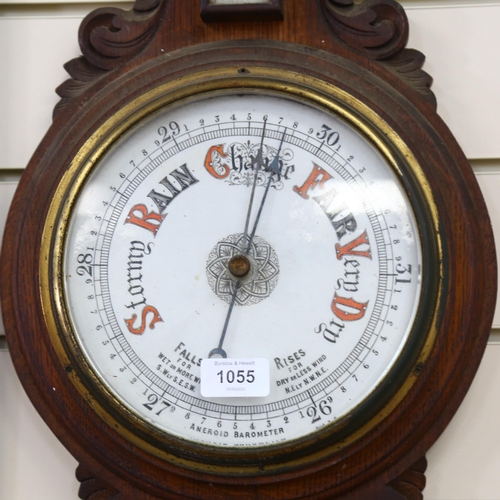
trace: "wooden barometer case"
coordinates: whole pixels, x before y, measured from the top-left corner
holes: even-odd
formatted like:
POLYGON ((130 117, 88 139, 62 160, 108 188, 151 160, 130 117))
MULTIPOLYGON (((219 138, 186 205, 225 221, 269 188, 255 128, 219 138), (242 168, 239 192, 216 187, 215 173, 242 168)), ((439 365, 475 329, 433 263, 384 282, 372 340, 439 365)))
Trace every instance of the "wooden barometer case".
POLYGON ((131 11, 103 7, 87 15, 78 31, 82 56, 66 64, 70 78, 59 87, 53 123, 23 175, 8 217, 1 258, 2 306, 9 347, 19 376, 37 411, 80 464, 77 470, 81 499, 281 499, 423 499, 425 453, 447 426, 473 379, 489 336, 496 294, 496 260, 488 214, 473 173, 460 148, 436 112, 436 103, 421 52, 406 48, 409 26, 403 8, 394 0, 279 0, 237 2, 224 0, 137 0, 131 11))

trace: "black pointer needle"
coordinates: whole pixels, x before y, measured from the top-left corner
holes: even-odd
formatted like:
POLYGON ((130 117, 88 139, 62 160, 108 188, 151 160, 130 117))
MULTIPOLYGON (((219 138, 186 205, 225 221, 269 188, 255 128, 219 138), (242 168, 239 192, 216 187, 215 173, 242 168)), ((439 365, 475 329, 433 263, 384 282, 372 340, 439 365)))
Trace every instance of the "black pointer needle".
POLYGON ((279 175, 281 171, 279 164, 279 158, 282 146, 286 133, 286 127, 283 133, 278 150, 273 160, 267 169, 270 173, 263 197, 256 217, 251 235, 246 249, 245 255, 249 254, 249 250, 254 237, 267 196, 272 180, 272 178, 275 173, 279 175))
POLYGON ((265 120, 264 123, 259 150, 255 158, 252 163, 252 166, 256 165, 255 170, 252 188, 247 214, 245 225, 243 242, 246 242, 247 238, 250 218, 252 209, 256 186, 258 178, 258 174, 260 170, 263 163, 263 144, 267 122, 265 120))
POLYGON ((218 346, 218 347, 211 350, 208 356, 210 359, 214 355, 219 355, 223 358, 227 358, 227 354, 222 348, 226 334, 229 322, 230 317, 233 309, 238 291, 241 285, 241 281, 238 281, 235 286, 232 296, 228 312, 225 321, 218 346))
MULTIPOLYGON (((246 218, 243 242, 247 239, 249 223, 251 214, 255 191, 259 171, 263 163, 263 145, 266 127, 266 122, 264 122, 259 150, 254 160, 253 160, 252 165, 256 165, 252 189, 246 218)), ((237 293, 241 285, 241 281, 238 281, 235 286, 233 292, 223 328, 218 346, 218 347, 211 350, 208 357, 210 358, 215 355, 219 355, 224 358, 227 358, 227 353, 222 348, 227 331, 227 330, 236 299, 237 293)), ((247 245, 247 254, 250 245, 247 245)))

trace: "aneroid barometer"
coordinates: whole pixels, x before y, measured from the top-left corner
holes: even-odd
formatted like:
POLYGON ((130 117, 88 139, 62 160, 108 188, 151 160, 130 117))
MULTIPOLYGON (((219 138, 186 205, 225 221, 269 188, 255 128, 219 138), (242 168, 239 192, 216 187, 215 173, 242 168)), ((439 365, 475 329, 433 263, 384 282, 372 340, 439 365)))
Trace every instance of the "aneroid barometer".
POLYGON ((387 499, 422 498, 426 451, 450 420, 470 384, 483 352, 491 323, 496 283, 495 256, 487 213, 470 167, 436 112, 430 77, 421 70, 423 55, 405 47, 409 27, 403 9, 394 1, 209 2, 164 0, 160 2, 137 2, 131 12, 102 8, 88 15, 80 29, 82 56, 65 66, 73 79, 61 84, 54 122, 23 177, 8 220, 2 259, 2 301, 10 346, 19 375, 40 414, 79 462, 80 498, 164 499, 387 499))

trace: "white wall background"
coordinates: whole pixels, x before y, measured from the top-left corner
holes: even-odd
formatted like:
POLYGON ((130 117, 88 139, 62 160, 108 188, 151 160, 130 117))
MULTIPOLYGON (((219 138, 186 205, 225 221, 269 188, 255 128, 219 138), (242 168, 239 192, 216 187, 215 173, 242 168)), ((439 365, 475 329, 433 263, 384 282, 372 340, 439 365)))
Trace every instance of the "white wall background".
MULTIPOLYGON (((406 8, 412 26, 409 46, 426 53, 427 61, 424 69, 434 77, 433 89, 438 99, 438 110, 460 142, 476 173, 489 208, 496 235, 497 247, 500 248, 500 92, 500 0, 407 0, 401 2, 406 8)), ((34 0, 0 0, 0 232, 19 175, 51 122, 52 109, 58 100, 54 90, 67 76, 62 65, 80 53, 77 41, 78 26, 84 15, 98 6, 94 1, 83 4, 68 0, 64 3, 38 3, 34 0)), ((426 500, 500 500, 500 308, 497 307, 493 329, 482 365, 470 391, 452 423, 428 454, 426 500)), ((19 384, 0 334, 0 500, 76 500, 79 483, 74 479, 75 461, 51 434, 32 407, 19 384)))

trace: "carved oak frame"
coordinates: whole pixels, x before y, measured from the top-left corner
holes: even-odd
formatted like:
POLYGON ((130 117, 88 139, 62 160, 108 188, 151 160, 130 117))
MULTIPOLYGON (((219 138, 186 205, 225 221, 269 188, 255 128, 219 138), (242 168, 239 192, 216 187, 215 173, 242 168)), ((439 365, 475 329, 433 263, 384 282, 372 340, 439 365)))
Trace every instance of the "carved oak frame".
POLYGON ((51 429, 80 463, 77 472, 81 499, 222 499, 235 498, 290 499, 420 499, 425 485, 425 452, 443 431, 465 395, 482 357, 491 325, 496 289, 496 266, 493 239, 484 202, 471 169, 456 142, 436 112, 436 100, 431 90, 432 78, 422 70, 424 55, 406 47, 409 27, 403 8, 395 0, 288 0, 283 3, 283 19, 258 11, 255 22, 232 22, 242 13, 226 7, 222 16, 210 19, 210 9, 197 0, 137 0, 131 12, 115 8, 99 8, 84 18, 78 34, 82 55, 64 65, 71 77, 56 89, 61 98, 54 111, 54 123, 35 153, 20 184, 9 215, 2 254, 2 302, 9 345, 17 371, 30 398, 51 429), (41 232, 54 190, 67 166, 86 137, 128 101, 169 79, 175 79, 194 70, 249 64, 291 69, 331 82, 365 102, 400 134, 413 149, 424 169, 438 206, 441 230, 447 242, 444 269, 448 301, 440 319, 440 332, 430 357, 408 397, 383 424, 378 435, 373 434, 319 465, 270 478, 239 479, 183 470, 146 454, 105 425, 86 405, 69 380, 67 371, 59 362, 47 334, 38 288, 41 232))

